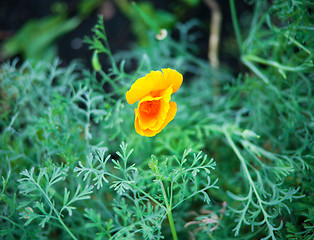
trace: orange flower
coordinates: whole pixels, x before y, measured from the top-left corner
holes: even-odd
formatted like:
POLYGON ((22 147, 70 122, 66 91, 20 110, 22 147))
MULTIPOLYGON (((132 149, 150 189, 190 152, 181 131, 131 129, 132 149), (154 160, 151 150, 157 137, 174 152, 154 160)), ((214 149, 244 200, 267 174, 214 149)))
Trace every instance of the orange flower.
POLYGON ((132 104, 139 100, 138 106, 135 110, 135 128, 137 133, 141 135, 150 137, 154 136, 162 130, 169 122, 173 120, 177 110, 177 106, 175 102, 170 102, 171 94, 177 91, 181 86, 183 79, 182 75, 175 70, 168 68, 161 71, 152 71, 142 78, 137 79, 126 94, 127 103, 132 104))

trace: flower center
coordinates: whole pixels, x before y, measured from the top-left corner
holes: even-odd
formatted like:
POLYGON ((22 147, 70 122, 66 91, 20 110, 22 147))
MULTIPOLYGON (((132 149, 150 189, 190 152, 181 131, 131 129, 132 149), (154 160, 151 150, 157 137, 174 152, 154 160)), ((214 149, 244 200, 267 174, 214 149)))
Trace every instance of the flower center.
POLYGON ((145 114, 148 115, 156 115, 154 114, 158 113, 160 106, 160 101, 158 100, 153 100, 151 101, 146 101, 141 103, 140 107, 140 111, 145 114))

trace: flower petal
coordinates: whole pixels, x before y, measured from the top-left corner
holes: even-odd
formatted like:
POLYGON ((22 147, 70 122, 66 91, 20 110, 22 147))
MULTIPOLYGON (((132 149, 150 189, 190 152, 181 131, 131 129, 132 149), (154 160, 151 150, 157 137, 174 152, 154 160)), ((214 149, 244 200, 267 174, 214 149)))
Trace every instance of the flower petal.
POLYGON ((152 91, 156 91, 164 89, 170 86, 169 85, 168 81, 164 78, 164 76, 161 71, 152 71, 149 73, 144 77, 138 79, 134 82, 129 91, 127 91, 126 95, 127 103, 132 104, 147 95, 152 91))
POLYGON ((173 93, 177 91, 180 87, 183 81, 183 77, 182 74, 181 74, 175 70, 168 68, 166 69, 162 69, 163 74, 166 80, 168 80, 169 84, 169 85, 173 85, 173 93))
POLYGON ((177 110, 177 104, 174 102, 169 102, 170 106, 170 108, 168 112, 167 116, 159 132, 171 121, 173 120, 176 114, 177 110))
POLYGON ((131 87, 129 91, 127 91, 126 96, 127 101, 130 105, 134 103, 152 92, 157 92, 161 90, 167 89, 169 86, 173 85, 173 93, 177 91, 181 85, 183 80, 183 76, 175 70, 168 68, 166 69, 162 69, 162 71, 152 71, 145 76, 136 80, 131 87))
POLYGON ((150 129, 143 130, 139 124, 138 109, 135 109, 135 112, 136 116, 134 124, 136 132, 141 135, 144 136, 150 137, 155 136, 158 132, 150 130, 150 129))
POLYGON ((137 133, 143 136, 144 136, 143 130, 141 128, 139 124, 139 118, 138 109, 135 109, 135 117, 134 126, 137 133))
POLYGON ((147 96, 140 100, 140 101, 138 105, 138 112, 139 124, 142 129, 145 129, 153 127, 157 123, 158 119, 158 113, 157 113, 154 115, 152 115, 141 112, 141 105, 147 103, 145 102, 154 101, 160 101, 161 97, 158 97, 154 98, 150 96, 147 96))
POLYGON ((164 123, 170 108, 169 101, 170 103, 171 98, 171 94, 173 90, 172 89, 172 85, 165 90, 161 92, 160 108, 158 116, 158 120, 155 126, 150 127, 151 130, 158 130, 163 124, 164 123))
POLYGON ((134 124, 137 133, 141 135, 150 137, 154 136, 162 130, 168 123, 174 119, 177 110, 177 106, 175 102, 170 102, 172 93, 176 92, 181 86, 183 79, 182 75, 175 70, 168 68, 161 71, 152 71, 144 77, 137 79, 126 94, 127 103, 132 104, 139 100, 138 108, 135 111, 135 120, 134 124))
POLYGON ((174 102, 169 102, 170 106, 170 108, 168 112, 165 120, 160 128, 156 130, 147 129, 145 130, 140 129, 140 127, 138 123, 138 118, 136 118, 135 123, 135 128, 137 133, 143 136, 152 137, 156 135, 157 133, 161 132, 161 131, 169 122, 173 120, 176 114, 177 108, 177 104, 174 102))

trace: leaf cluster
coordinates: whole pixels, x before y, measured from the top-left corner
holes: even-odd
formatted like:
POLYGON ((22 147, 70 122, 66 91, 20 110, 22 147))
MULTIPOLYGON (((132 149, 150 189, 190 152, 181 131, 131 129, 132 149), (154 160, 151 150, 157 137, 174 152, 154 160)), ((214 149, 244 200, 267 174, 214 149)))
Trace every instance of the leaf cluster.
POLYGON ((115 239, 136 238, 141 236, 145 239, 158 239, 162 238, 161 226, 166 217, 167 209, 173 210, 183 204, 189 199, 202 194, 205 202, 209 203, 209 196, 207 190, 211 188, 215 188, 217 180, 212 183, 208 175, 214 168, 215 164, 213 159, 209 160, 201 152, 194 155, 192 160, 186 158, 192 150, 186 150, 181 160, 176 157, 173 159, 177 166, 170 164, 167 159, 165 163, 159 163, 154 156, 149 163, 149 168, 139 171, 134 164, 129 164, 128 162, 133 150, 127 151, 127 144, 123 143, 120 146, 121 150, 116 153, 120 160, 111 159, 110 155, 105 156, 106 149, 100 148, 95 149, 95 152, 88 157, 85 164, 80 161, 73 171, 79 176, 83 177, 83 181, 93 183, 99 191, 109 185, 112 190, 117 194, 112 203, 113 218, 110 222, 110 227, 102 227, 108 223, 100 224, 99 219, 91 209, 86 210, 86 214, 93 224, 88 226, 96 227, 99 231, 97 235, 101 236, 105 236, 109 234, 111 239, 115 239), (202 179, 207 175, 206 182, 202 179))

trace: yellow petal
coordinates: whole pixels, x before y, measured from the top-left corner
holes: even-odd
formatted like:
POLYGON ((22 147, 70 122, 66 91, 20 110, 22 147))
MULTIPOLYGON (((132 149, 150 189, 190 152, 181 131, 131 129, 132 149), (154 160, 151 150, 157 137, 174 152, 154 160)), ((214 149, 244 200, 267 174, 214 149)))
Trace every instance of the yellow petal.
POLYGON ((158 116, 158 120, 154 126, 150 127, 151 130, 158 130, 163 124, 166 118, 170 108, 169 102, 170 102, 172 90, 172 85, 165 90, 161 92, 160 107, 159 113, 158 116))
POLYGON ((138 111, 138 109, 135 109, 135 117, 134 126, 137 133, 143 136, 144 136, 143 130, 141 128, 139 124, 138 111))
POLYGON ((177 110, 177 104, 174 102, 169 102, 170 106, 170 108, 168 112, 167 116, 162 126, 161 127, 160 132, 164 127, 165 129, 165 127, 169 122, 173 120, 176 114, 177 110))
POLYGON ((127 103, 132 104, 147 95, 152 91, 156 91, 164 89, 168 87, 169 86, 167 81, 164 77, 161 71, 152 71, 149 73, 144 77, 137 79, 131 87, 129 91, 127 91, 126 95, 127 103))
POLYGON ((173 93, 177 91, 180 87, 183 81, 183 77, 182 74, 181 74, 175 70, 168 68, 166 69, 162 69, 163 74, 166 80, 167 79, 169 83, 169 85, 173 85, 173 93))
POLYGON ((164 72, 158 71, 152 71, 144 77, 137 79, 126 94, 127 103, 132 104, 144 97, 152 92, 157 92, 161 90, 167 89, 169 86, 173 85, 173 92, 176 92, 182 84, 183 79, 182 75, 175 70, 169 68, 161 70, 164 72))
POLYGON ((145 129, 147 130, 143 130, 143 132, 142 136, 151 137, 155 136, 155 135, 161 131, 162 130, 158 131, 153 131, 149 129, 145 129))

